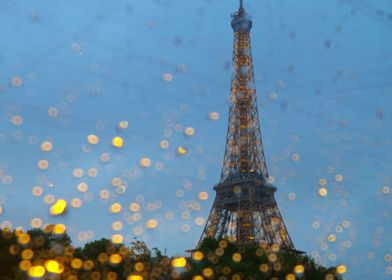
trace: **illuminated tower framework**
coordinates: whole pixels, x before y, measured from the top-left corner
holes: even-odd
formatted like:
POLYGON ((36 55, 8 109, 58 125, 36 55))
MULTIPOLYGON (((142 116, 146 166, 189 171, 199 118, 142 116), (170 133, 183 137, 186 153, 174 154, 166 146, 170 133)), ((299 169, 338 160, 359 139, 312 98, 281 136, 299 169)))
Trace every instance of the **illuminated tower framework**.
POLYGON ((268 182, 268 173, 263 151, 257 107, 250 39, 250 31, 253 23, 244 9, 242 0, 240 0, 240 6, 238 11, 232 15, 231 25, 234 32, 233 64, 234 70, 231 87, 229 119, 225 152, 220 182, 214 188, 216 195, 209 217, 198 245, 199 246, 202 240, 207 237, 222 238, 231 238, 238 244, 265 242, 270 245, 277 244, 289 250, 295 249, 281 215, 274 196, 276 188, 268 182))

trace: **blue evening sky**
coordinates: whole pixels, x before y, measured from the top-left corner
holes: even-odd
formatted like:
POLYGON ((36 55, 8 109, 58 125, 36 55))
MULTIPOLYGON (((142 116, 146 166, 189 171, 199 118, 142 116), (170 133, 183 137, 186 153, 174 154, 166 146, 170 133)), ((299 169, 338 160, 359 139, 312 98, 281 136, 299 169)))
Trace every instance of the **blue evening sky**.
MULTIPOLYGON (((75 246, 119 232, 128 241, 136 237, 172 255, 180 255, 196 245, 204 227, 197 222, 208 217, 214 197, 213 187, 219 180, 224 149, 228 116, 233 34, 230 25, 230 16, 238 7, 237 0, 120 0, 114 1, 0 0, 0 225, 29 229, 33 219, 48 223, 65 223, 75 246), (50 200, 67 199, 69 206, 66 216, 56 217, 49 216, 50 200), (124 138, 124 147, 115 149, 110 143, 116 135, 124 138), (39 149, 43 141, 50 141, 54 147, 49 153, 39 149), (122 211, 115 215, 108 210, 113 203, 121 203, 122 211), (89 144, 86 137, 91 134, 98 135, 100 142, 96 145, 89 144), (139 215, 129 211, 128 204, 140 202, 139 215), (145 225, 150 218, 158 221, 157 229, 148 229, 145 225), (140 166, 139 160, 146 157, 152 161, 151 167, 140 166), (112 230, 112 223, 118 221, 124 225, 120 231, 112 230), (119 121, 129 121, 128 129, 117 129, 119 121), (194 136, 185 136, 184 131, 188 126, 195 129, 194 136), (41 170, 37 165, 40 160, 47 160, 49 167, 41 170), (80 192, 77 187, 82 181, 88 185, 87 192, 80 192), (79 209, 70 205, 73 199, 80 199, 82 205, 79 209), (181 145, 188 153, 180 157, 175 151, 181 145), (84 171, 80 179, 72 174, 77 167, 84 171), (208 200, 198 199, 199 192, 209 192, 208 200), (113 177, 121 180, 121 188, 112 186, 113 177), (107 200, 100 197, 102 189, 111 194, 107 200), (162 140, 168 140, 168 149, 159 147, 162 140), (33 188, 43 190, 40 196, 32 195, 33 188), (219 114, 219 119, 208 118, 211 111, 219 114), (105 163, 99 158, 103 155, 110 158, 105 163)), ((278 189, 276 197, 289 232, 297 248, 310 254, 320 263, 330 265, 346 264, 348 268, 347 279, 387 279, 392 273, 392 228, 391 224, 392 150, 392 2, 388 0, 302 0, 245 0, 245 7, 254 20, 251 38, 262 136, 268 168, 278 189), (319 194, 320 185, 327 189, 328 195, 322 198, 319 194), (336 242, 327 242, 332 234, 336 236, 336 242)))

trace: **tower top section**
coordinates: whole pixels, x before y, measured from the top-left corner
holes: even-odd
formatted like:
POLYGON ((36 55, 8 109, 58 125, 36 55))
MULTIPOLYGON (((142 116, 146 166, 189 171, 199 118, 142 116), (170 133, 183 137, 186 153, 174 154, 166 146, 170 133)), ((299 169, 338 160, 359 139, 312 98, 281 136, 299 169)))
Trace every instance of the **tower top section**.
POLYGON ((240 5, 238 11, 235 12, 232 16, 232 18, 231 25, 235 33, 236 32, 249 32, 252 26, 252 22, 249 15, 246 12, 243 6, 243 0, 240 0, 240 5))

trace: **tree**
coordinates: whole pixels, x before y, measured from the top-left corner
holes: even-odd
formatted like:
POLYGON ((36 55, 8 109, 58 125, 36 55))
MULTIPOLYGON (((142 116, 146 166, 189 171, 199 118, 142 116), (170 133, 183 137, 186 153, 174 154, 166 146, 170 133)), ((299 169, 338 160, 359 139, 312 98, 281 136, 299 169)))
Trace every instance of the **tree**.
MULTIPOLYGON (((186 273, 183 274, 182 279, 191 279, 197 275, 203 275, 210 279, 233 279, 233 277, 240 277, 237 279, 255 280, 270 279, 274 277, 277 279, 286 279, 287 275, 291 274, 295 275, 297 279, 324 279, 329 274, 334 275, 335 269, 334 267, 327 268, 317 265, 313 259, 302 253, 297 251, 292 251, 283 249, 276 245, 268 246, 264 244, 261 246, 257 244, 249 244, 239 245, 223 239, 219 240, 209 238, 205 238, 202 242, 197 251, 193 252, 193 256, 189 261, 186 273)), ((335 279, 340 279, 335 276, 335 279)))

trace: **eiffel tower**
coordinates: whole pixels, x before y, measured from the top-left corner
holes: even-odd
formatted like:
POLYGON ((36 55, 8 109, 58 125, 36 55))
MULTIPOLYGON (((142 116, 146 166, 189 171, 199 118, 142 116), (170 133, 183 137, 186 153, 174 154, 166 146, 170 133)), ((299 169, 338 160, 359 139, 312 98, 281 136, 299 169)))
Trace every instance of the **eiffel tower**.
POLYGON ((199 247, 204 238, 211 237, 219 239, 224 238, 230 239, 239 244, 256 243, 263 242, 270 245, 277 244, 288 250, 295 250, 294 246, 281 215, 274 196, 276 188, 268 182, 268 173, 263 150, 257 107, 250 39, 250 32, 252 25, 252 21, 242 5, 244 1, 240 0, 240 7, 232 16, 231 24, 234 34, 233 66, 234 70, 231 87, 229 118, 225 153, 220 181, 214 188, 216 195, 209 217, 197 247, 199 247))

